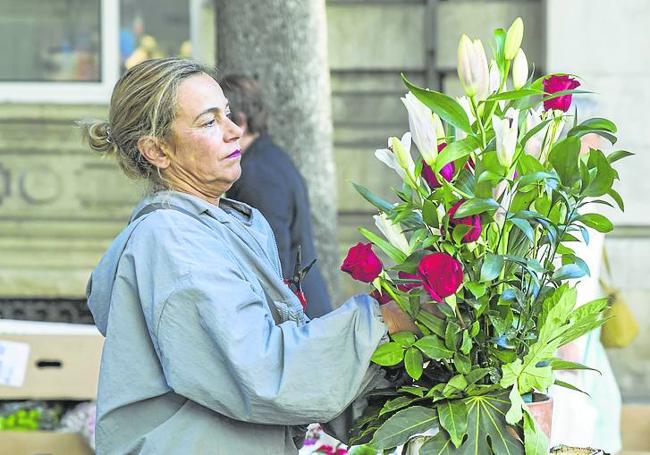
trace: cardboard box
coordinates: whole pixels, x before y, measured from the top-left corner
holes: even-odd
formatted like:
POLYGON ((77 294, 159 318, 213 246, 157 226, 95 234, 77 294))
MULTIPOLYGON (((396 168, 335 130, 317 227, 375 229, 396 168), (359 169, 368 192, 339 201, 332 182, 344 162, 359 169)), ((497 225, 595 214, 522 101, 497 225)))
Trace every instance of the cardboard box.
POLYGON ((92 455, 93 452, 80 435, 76 433, 64 433, 44 431, 16 432, 14 431, 0 431, 0 454, 23 455, 92 455))
POLYGON ((4 400, 31 399, 54 400, 96 400, 97 385, 103 342, 103 338, 94 326, 75 324, 51 323, 24 321, 0 320, 0 396, 4 400))

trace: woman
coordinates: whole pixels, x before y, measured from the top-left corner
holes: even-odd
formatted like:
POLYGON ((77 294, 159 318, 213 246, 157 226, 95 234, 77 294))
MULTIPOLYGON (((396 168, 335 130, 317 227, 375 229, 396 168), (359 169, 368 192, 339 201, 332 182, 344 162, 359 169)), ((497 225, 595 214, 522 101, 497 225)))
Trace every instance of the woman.
POLYGON ((327 316, 308 321, 297 298, 282 281, 276 246, 268 224, 256 209, 221 197, 240 176, 239 127, 230 120, 227 101, 211 70, 189 60, 171 58, 145 61, 130 69, 114 86, 108 122, 86 122, 84 128, 91 149, 115 155, 126 174, 146 179, 152 191, 134 210, 130 223, 114 241, 90 278, 87 298, 98 328, 106 336, 99 382, 96 437, 97 453, 102 454, 295 454, 303 436, 296 426, 339 418, 339 428, 347 407, 379 378, 376 368, 370 367, 370 357, 388 331, 416 330, 409 318, 393 306, 380 306, 365 294, 351 299, 327 316))

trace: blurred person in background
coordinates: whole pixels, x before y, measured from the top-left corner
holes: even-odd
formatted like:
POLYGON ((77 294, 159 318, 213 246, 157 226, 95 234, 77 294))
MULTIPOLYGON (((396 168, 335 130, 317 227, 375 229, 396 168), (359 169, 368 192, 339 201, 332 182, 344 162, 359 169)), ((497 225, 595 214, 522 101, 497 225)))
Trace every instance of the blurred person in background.
MULTIPOLYGON (((228 75, 221 79, 220 83, 229 102, 234 121, 242 130, 241 144, 242 154, 241 164, 242 174, 228 192, 228 197, 245 203, 260 210, 271 226, 277 243, 284 278, 290 278, 295 271, 298 248, 301 248, 303 263, 308 263, 316 257, 311 222, 311 214, 306 185, 303 178, 286 152, 274 143, 267 130, 267 114, 257 82, 251 77, 240 75, 228 75)), ((329 295, 317 262, 305 276, 302 286, 307 302, 306 313, 310 318, 322 316, 332 310, 329 295)))

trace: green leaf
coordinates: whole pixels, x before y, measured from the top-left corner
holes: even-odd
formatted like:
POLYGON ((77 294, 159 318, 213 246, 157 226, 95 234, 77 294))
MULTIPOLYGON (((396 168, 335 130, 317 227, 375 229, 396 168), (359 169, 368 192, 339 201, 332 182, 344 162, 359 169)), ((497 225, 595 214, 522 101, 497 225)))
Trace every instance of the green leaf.
POLYGON ((503 267, 504 263, 502 256, 488 253, 485 257, 483 264, 481 268, 481 281, 485 282, 490 281, 498 277, 503 267))
POLYGON ((468 412, 466 404, 460 400, 449 400, 437 406, 440 425, 446 430, 456 448, 460 447, 464 436, 467 430, 468 416, 468 412))
POLYGON ((457 371, 462 374, 467 374, 471 372, 472 363, 469 355, 463 353, 457 350, 454 354, 453 361, 457 371))
POLYGON ((443 342, 437 335, 431 335, 420 338, 414 345, 414 346, 421 350, 426 355, 430 358, 435 360, 450 359, 453 357, 453 351, 445 347, 443 342))
POLYGON ((570 279, 575 279, 580 278, 586 275, 585 271, 582 268, 575 264, 568 264, 561 267, 554 272, 552 276, 552 280, 558 281, 570 279))
POLYGON ((473 384, 477 382, 487 375, 491 370, 491 368, 479 368, 473 370, 465 376, 469 386, 470 385, 473 384))
POLYGON ((393 209, 393 205, 377 196, 369 190, 362 186, 355 183, 351 183, 354 187, 361 196, 381 211, 387 213, 393 209))
POLYGON ((472 346, 472 342, 468 331, 464 329, 462 339, 462 343, 460 348, 461 352, 465 354, 469 354, 471 352, 472 346))
MULTIPOLYGON (((464 139, 450 143, 438 155, 435 159, 434 167, 436 172, 440 172, 445 165, 453 161, 466 157, 480 146, 477 140, 473 136, 469 136, 464 139)), ((444 180, 443 184, 446 184, 444 180)))
POLYGON ((425 199, 423 203, 423 207, 422 212, 423 219, 426 224, 432 227, 439 227, 439 222, 436 207, 431 201, 425 199))
POLYGON ((380 450, 386 449, 390 449, 407 442, 409 438, 416 434, 421 433, 428 430, 436 424, 437 420, 437 415, 434 409, 427 408, 420 406, 413 406, 398 412, 392 416, 376 431, 370 444, 373 447, 380 450))
POLYGON ((378 235, 364 228, 360 227, 358 231, 371 242, 377 246, 396 263, 401 263, 405 261, 406 255, 402 251, 395 247, 389 242, 378 235))
POLYGON ((620 150, 613 152, 607 156, 607 161, 611 164, 623 158, 634 155, 635 154, 624 150, 620 150))
POLYGON ((510 218, 509 221, 517 227, 521 232, 525 234, 528 239, 532 242, 534 241, 534 233, 532 228, 529 222, 523 219, 517 218, 510 218))
POLYGON ((393 342, 388 342, 379 346, 370 359, 381 366, 394 366, 401 362, 404 356, 404 348, 399 343, 393 342))
POLYGON ((617 204, 621 211, 624 211, 624 203, 622 198, 618 192, 613 189, 610 189, 607 193, 617 204))
POLYGON ((471 126, 468 119, 467 115, 461 105, 454 99, 439 92, 421 88, 413 84, 402 74, 401 76, 408 89, 423 103, 428 107, 443 120, 467 133, 472 134, 471 126))
POLYGON ((599 232, 606 233, 612 231, 614 227, 612 223, 608 218, 603 215, 596 213, 591 213, 587 214, 581 215, 576 219, 581 222, 587 226, 593 228, 599 232))
POLYGON ((477 198, 467 200, 460 205, 454 216, 456 219, 478 214, 494 211, 499 208, 499 203, 491 198, 485 199, 477 198))
POLYGON ((391 339, 401 345, 402 347, 407 348, 411 347, 416 340, 415 336, 412 332, 406 331, 401 331, 403 332, 398 332, 391 335, 390 336, 391 339))
POLYGON ((404 359, 405 368, 407 372, 413 379, 417 380, 421 377, 423 370, 423 360, 422 353, 417 349, 412 347, 407 350, 404 359))
POLYGON ((348 451, 348 455, 377 455, 377 451, 376 450, 369 446, 364 444, 365 445, 351 447, 348 451))
POLYGON ((452 238, 455 244, 459 246, 461 245, 463 239, 467 233, 473 229, 473 226, 468 225, 464 224, 457 224, 453 229, 452 234, 452 238))
POLYGON ((509 394, 509 398, 511 403, 511 407, 509 409, 506 414, 506 420, 509 424, 514 425, 518 423, 522 418, 524 402, 519 392, 518 385, 515 381, 509 394))
POLYGON ((553 121, 553 118, 549 118, 541 122, 525 134, 520 141, 520 143, 522 147, 536 134, 544 128, 552 121, 553 121))
POLYGON ((550 360, 549 364, 553 370, 589 370, 597 372, 602 375, 602 373, 598 370, 584 365, 579 363, 564 360, 557 358, 550 360))
POLYGON ((458 342, 458 338, 457 335, 460 330, 459 325, 454 322, 450 321, 447 325, 445 333, 445 345, 448 349, 452 350, 456 350, 458 342))
POLYGON ((445 324, 443 320, 433 315, 427 311, 420 311, 417 316, 416 320, 424 325, 432 332, 440 337, 444 337, 445 333, 445 324))
POLYGON ((487 98, 485 101, 486 102, 505 100, 513 100, 520 99, 525 97, 543 95, 544 92, 534 89, 526 88, 522 88, 522 89, 503 92, 499 93, 495 93, 487 98))
POLYGON ((463 391, 467 388, 468 384, 463 374, 457 374, 450 379, 445 386, 443 390, 443 394, 445 397, 449 397, 463 391))
POLYGON ((595 167, 595 174, 590 173, 591 179, 588 185, 582 193, 586 196, 593 197, 601 196, 607 193, 611 188, 617 175, 617 173, 612 167, 605 156, 602 151, 592 149, 589 153, 588 166, 592 173, 595 167))
POLYGON ((556 379, 554 383, 555 385, 569 389, 575 391, 582 393, 585 395, 590 397, 590 395, 586 392, 571 384, 564 381, 562 381, 558 379, 556 379))
POLYGON ((483 283, 469 282, 467 282, 462 285, 466 288, 471 292, 474 297, 479 298, 485 295, 486 289, 486 285, 483 283))
POLYGON ((549 160, 553 167, 558 173, 563 184, 570 187, 580 176, 579 172, 578 163, 580 148, 580 140, 576 137, 568 137, 557 143, 552 149, 549 155, 549 160))
POLYGON ((504 394, 498 395, 487 394, 469 397, 463 400, 467 408, 468 418, 467 437, 458 450, 454 448, 447 431, 441 431, 422 445, 419 455, 447 454, 482 455, 496 454, 501 455, 523 455, 524 448, 520 441, 511 435, 506 429, 507 425, 505 421, 505 410, 508 406, 509 402, 504 394))
POLYGON ((420 400, 423 397, 414 396, 416 397, 402 396, 398 397, 390 400, 385 403, 379 412, 379 416, 396 411, 402 409, 416 401, 420 400))
POLYGON ((524 415, 524 446, 526 455, 547 455, 549 452, 548 439, 544 433, 536 423, 535 419, 527 411, 524 415))

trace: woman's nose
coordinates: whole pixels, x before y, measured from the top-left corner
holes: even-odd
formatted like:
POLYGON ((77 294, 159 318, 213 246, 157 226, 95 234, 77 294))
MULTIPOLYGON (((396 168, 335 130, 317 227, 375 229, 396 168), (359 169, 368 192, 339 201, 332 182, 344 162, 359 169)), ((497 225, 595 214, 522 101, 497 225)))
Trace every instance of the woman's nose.
POLYGON ((229 142, 240 139, 243 134, 243 129, 230 119, 227 120, 227 125, 225 138, 227 142, 229 142))

